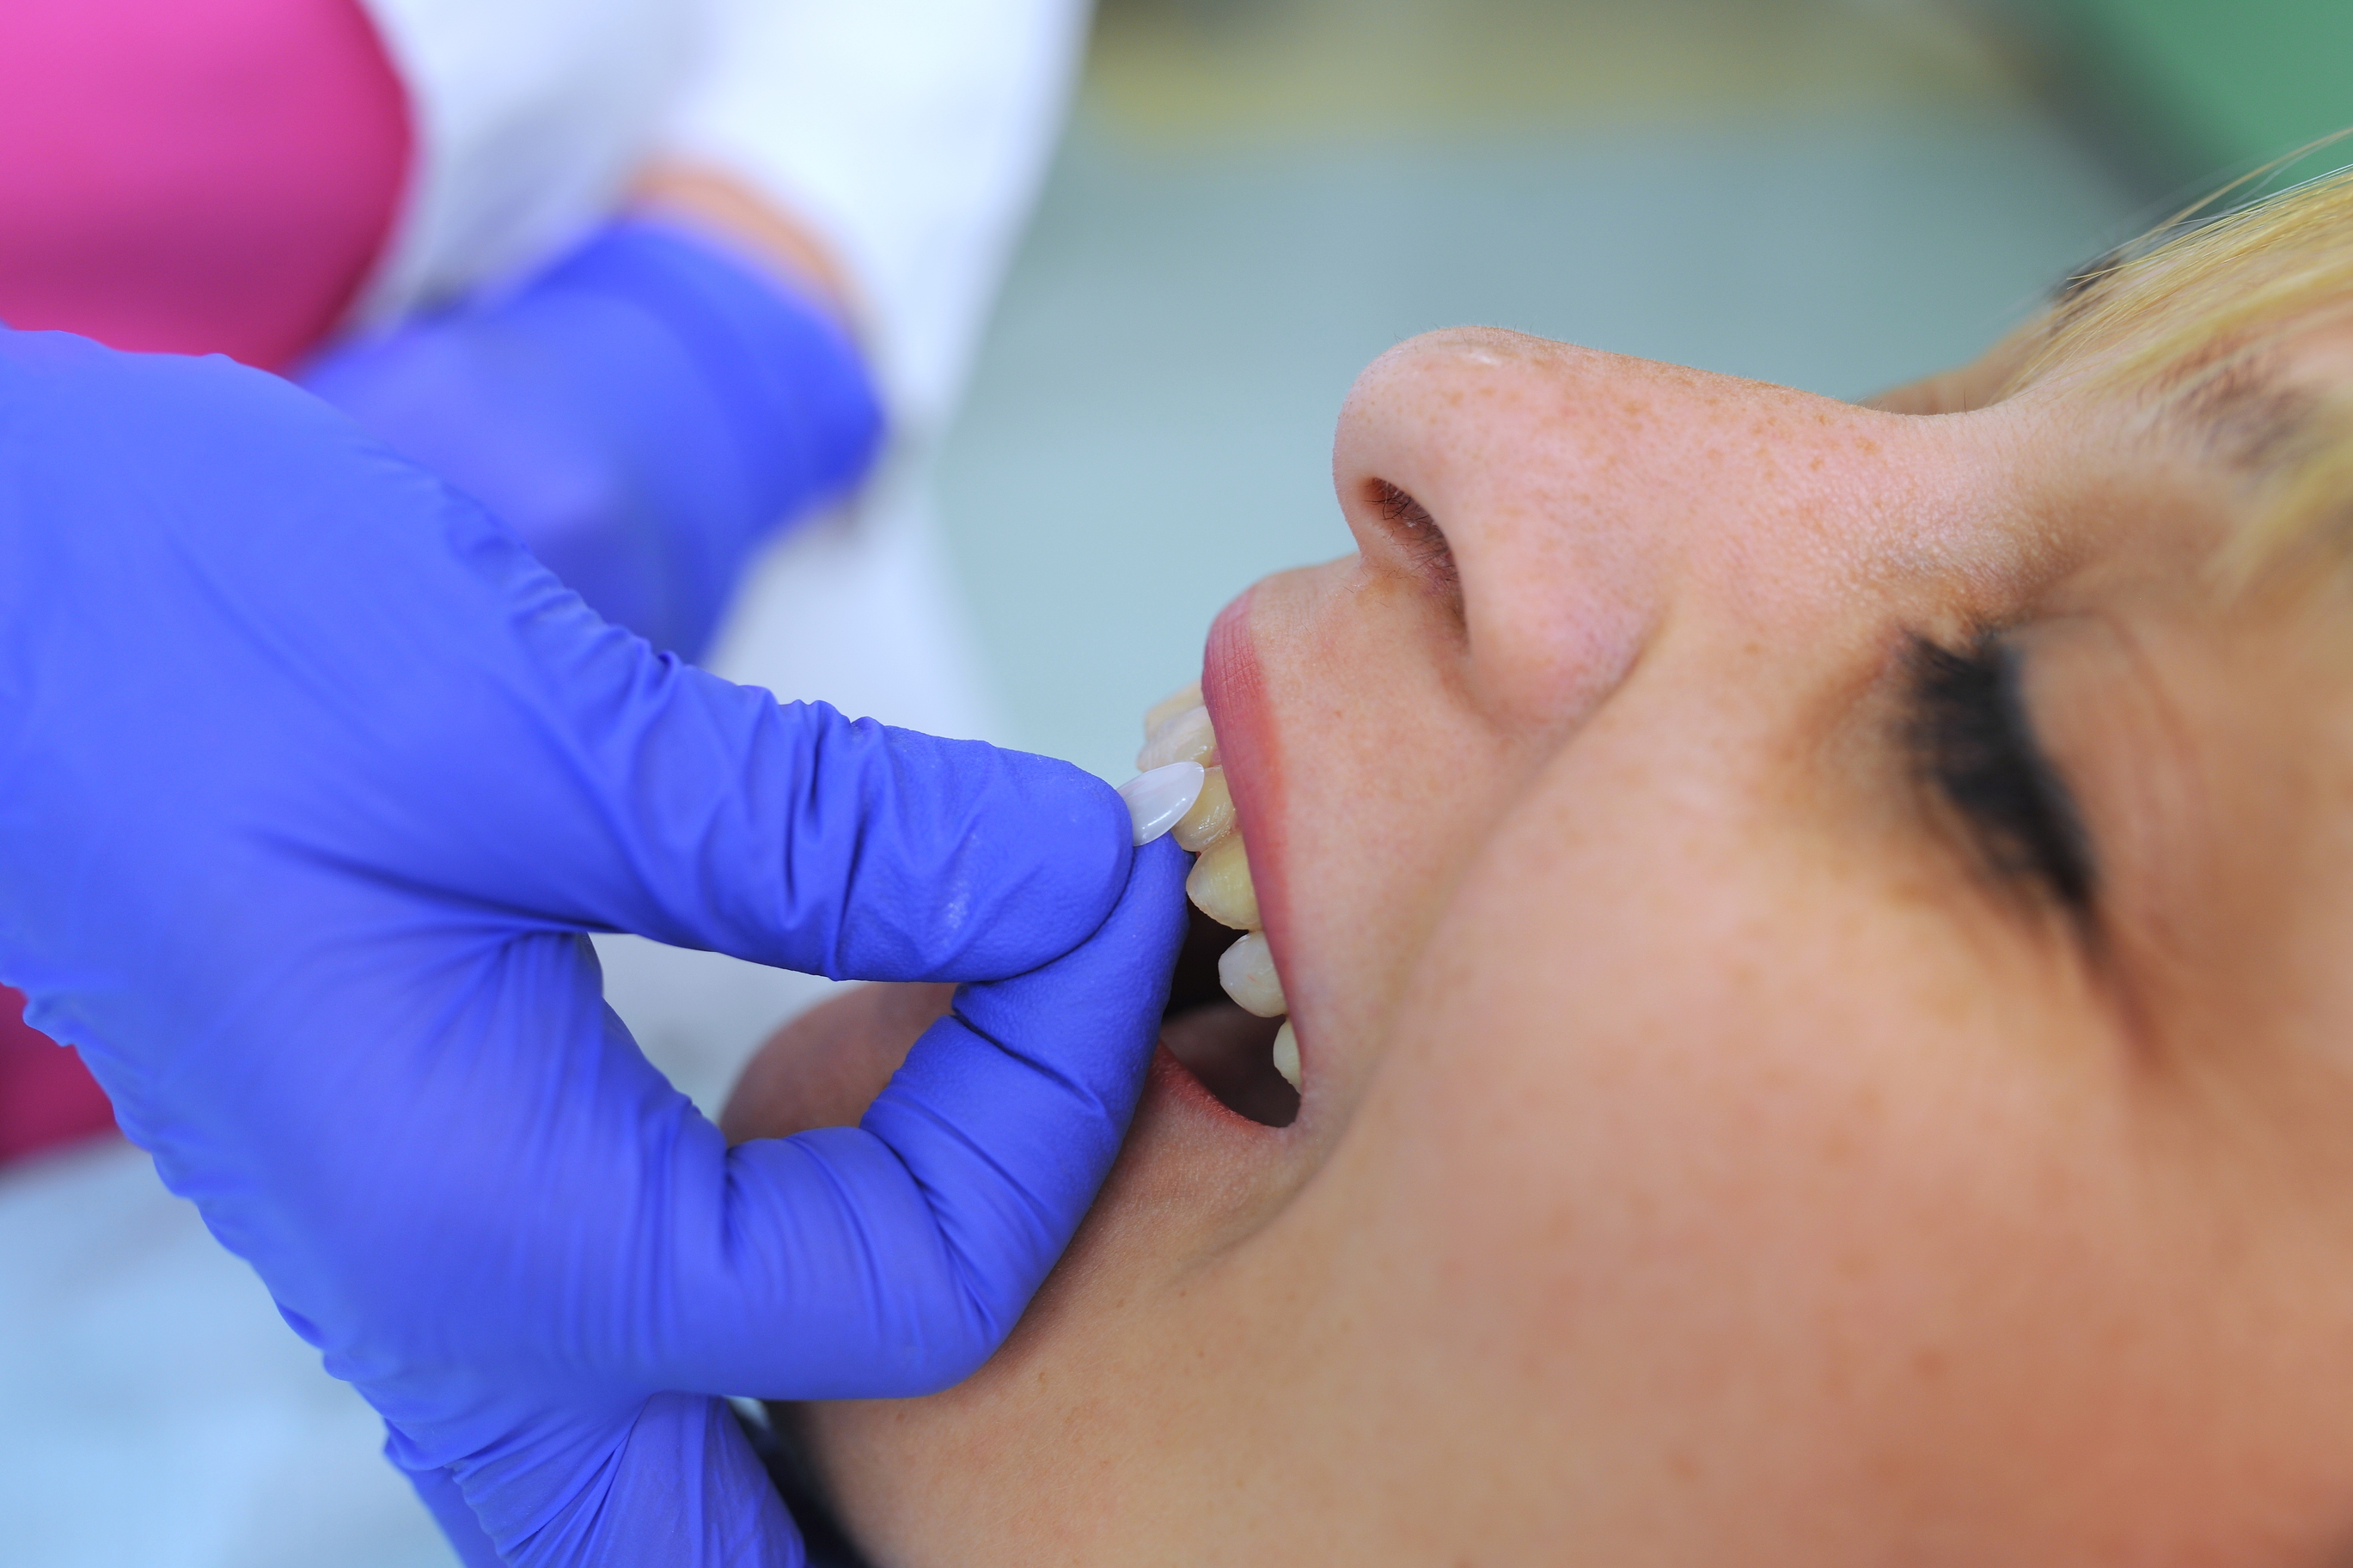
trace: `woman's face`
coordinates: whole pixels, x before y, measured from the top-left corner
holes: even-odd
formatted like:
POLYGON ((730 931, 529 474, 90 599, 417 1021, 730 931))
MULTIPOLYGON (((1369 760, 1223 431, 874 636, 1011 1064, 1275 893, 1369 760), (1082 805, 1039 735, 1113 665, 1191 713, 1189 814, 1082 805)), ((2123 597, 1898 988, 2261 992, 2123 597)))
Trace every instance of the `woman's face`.
POLYGON ((2052 382, 1972 413, 1907 416, 1497 331, 1460 330, 1407 342, 1364 374, 1341 419, 1335 477, 1358 554, 1261 581, 1218 619, 1204 682, 1304 1062, 1301 1112, 1282 1129, 1237 1117, 1164 1053, 1105 1194, 1010 1343, 969 1383, 933 1399, 820 1406, 809 1419, 845 1518, 882 1563, 2216 1564, 2343 1563, 2353 1534, 2353 606, 2337 586, 2225 595, 2209 563, 2248 508, 2303 385, 2342 379, 2344 342, 2310 334, 2256 375, 2183 396, 2052 382))

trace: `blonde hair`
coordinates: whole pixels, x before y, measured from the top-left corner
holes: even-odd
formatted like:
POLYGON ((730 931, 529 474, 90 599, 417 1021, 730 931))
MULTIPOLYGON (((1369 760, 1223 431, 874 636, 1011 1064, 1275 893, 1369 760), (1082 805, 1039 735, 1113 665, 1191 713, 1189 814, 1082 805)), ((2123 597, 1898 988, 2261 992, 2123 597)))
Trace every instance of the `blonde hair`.
MULTIPOLYGON (((2101 384, 2136 383, 2187 397, 2230 382, 2291 336, 2340 313, 2353 318, 2353 166, 2202 220, 2189 214, 2072 278, 2041 323, 2001 396, 2039 382, 2081 374, 2101 384)), ((2297 425, 2304 433, 2292 449, 2264 452, 2263 494, 2251 524, 2235 536, 2218 563, 2225 576, 2240 583, 2316 545, 2353 549, 2353 385, 2316 395, 2297 425)))

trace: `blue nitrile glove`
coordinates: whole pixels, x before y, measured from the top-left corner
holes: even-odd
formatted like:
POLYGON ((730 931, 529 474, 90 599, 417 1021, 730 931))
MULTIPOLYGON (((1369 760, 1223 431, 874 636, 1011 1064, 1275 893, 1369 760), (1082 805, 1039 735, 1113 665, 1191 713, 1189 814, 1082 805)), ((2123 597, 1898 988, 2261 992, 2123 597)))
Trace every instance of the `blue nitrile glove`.
POLYGON ((702 652, 752 551, 776 527, 844 492, 865 473, 882 428, 876 394, 856 344, 825 311, 686 228, 638 219, 611 222, 567 257, 519 288, 473 299, 322 355, 298 377, 398 451, 445 478, 508 521, 545 564, 607 617, 691 658, 702 652))
POLYGON ((1127 813, 1113 790, 1060 763, 885 729, 718 680, 600 621, 486 512, 288 384, 226 362, 121 355, 61 334, 0 334, 0 978, 30 994, 32 1023, 80 1048, 164 1178, 263 1277, 288 1321, 386 1416, 390 1450, 445 1518, 517 1563, 793 1563, 800 1550, 743 1436, 713 1395, 903 1394, 954 1383, 996 1345, 1071 1233, 1131 1114, 1181 925, 1181 855, 1166 843, 1131 852, 1127 813), (733 1149, 646 1063, 600 996, 589 929, 621 930, 826 974, 976 980, 862 1127, 733 1149))

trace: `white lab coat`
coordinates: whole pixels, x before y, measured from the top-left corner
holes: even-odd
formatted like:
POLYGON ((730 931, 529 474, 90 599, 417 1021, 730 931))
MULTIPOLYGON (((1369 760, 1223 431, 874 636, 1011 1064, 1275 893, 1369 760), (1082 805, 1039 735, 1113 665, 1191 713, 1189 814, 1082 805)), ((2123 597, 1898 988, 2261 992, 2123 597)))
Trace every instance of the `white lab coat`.
POLYGON ((398 226, 356 309, 361 326, 524 270, 574 240, 608 209, 632 169, 650 153, 685 153, 733 173, 817 229, 846 264, 871 318, 868 323, 894 415, 903 423, 936 433, 961 392, 990 300, 1043 174, 1085 36, 1086 0, 364 0, 409 89, 417 157, 398 226))

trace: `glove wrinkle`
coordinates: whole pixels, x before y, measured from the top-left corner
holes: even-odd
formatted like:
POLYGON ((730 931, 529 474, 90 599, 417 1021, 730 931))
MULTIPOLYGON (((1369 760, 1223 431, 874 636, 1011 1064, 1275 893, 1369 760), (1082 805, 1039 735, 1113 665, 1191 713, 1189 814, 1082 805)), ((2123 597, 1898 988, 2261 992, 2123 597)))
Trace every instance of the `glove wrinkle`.
POLYGON ((594 1471, 569 1492, 563 1510, 504 1544, 504 1560, 518 1568, 638 1568, 645 1564, 677 1562, 714 1568, 802 1568, 807 1557, 799 1536, 771 1480, 722 1399, 663 1393, 649 1397, 594 1471))

